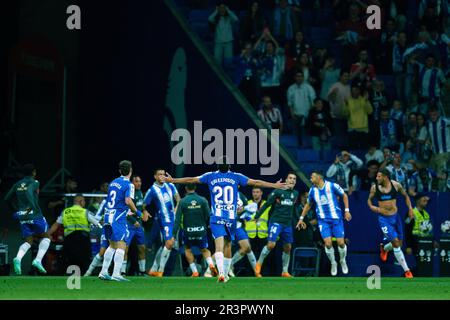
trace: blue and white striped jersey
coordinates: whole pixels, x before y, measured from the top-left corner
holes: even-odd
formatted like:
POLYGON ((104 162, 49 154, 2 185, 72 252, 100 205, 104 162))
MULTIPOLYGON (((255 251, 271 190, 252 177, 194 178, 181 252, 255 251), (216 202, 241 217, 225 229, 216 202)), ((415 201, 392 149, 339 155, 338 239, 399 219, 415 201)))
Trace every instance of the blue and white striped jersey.
POLYGON ((241 174, 230 171, 223 173, 219 171, 205 173, 199 177, 200 182, 207 184, 211 195, 211 215, 217 219, 230 220, 235 220, 238 200, 239 199, 238 192, 238 185, 246 186, 249 178, 241 174))
POLYGON ((325 181, 323 188, 321 189, 315 186, 311 187, 308 197, 308 202, 311 206, 314 202, 316 206, 316 212, 319 219, 342 219, 342 212, 337 198, 338 194, 340 196, 344 195, 344 191, 338 184, 325 181))
POLYGON ((429 121, 427 126, 430 139, 432 144, 433 152, 437 154, 450 152, 450 120, 445 118, 441 117, 435 122, 429 121))
POLYGON ((166 223, 174 223, 175 219, 175 208, 174 197, 178 192, 174 184, 170 183, 165 183, 161 185, 154 183, 147 192, 144 198, 144 204, 149 205, 154 199, 158 210, 158 216, 161 222, 166 223))
POLYGON ((108 195, 106 200, 105 213, 105 217, 104 219, 105 223, 111 223, 114 221, 118 221, 126 223, 126 215, 129 210, 129 208, 125 202, 125 199, 129 197, 129 198, 134 199, 134 194, 135 188, 128 178, 122 176, 117 178, 111 182, 108 188, 108 195))

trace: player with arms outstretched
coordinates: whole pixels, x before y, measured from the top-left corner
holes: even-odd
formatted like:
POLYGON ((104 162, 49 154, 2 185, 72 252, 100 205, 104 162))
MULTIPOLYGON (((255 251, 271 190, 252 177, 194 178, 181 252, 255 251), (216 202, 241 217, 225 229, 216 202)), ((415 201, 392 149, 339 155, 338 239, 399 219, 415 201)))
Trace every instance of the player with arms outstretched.
POLYGON ((278 188, 286 188, 286 184, 281 182, 273 183, 260 180, 253 180, 241 174, 230 171, 230 166, 225 156, 218 160, 218 171, 206 173, 198 177, 173 178, 168 174, 166 181, 183 184, 197 184, 202 183, 208 185, 211 196, 211 210, 210 225, 216 248, 215 257, 217 268, 219 273, 218 278, 218 282, 226 282, 228 279, 228 271, 231 261, 231 243, 235 238, 237 208, 238 196, 238 185, 244 186, 248 185, 279 189, 278 188))
POLYGON ((132 166, 131 162, 127 160, 122 160, 119 165, 119 170, 121 177, 117 178, 111 182, 108 188, 108 196, 106 202, 106 206, 104 218, 104 226, 106 238, 109 242, 109 246, 105 251, 102 269, 98 277, 103 280, 129 281, 121 276, 121 269, 125 254, 126 244, 126 240, 129 235, 127 219, 127 215, 131 214, 135 214, 144 221, 148 220, 148 214, 142 214, 136 207, 133 201, 134 197, 134 185, 129 181, 132 173, 132 166), (112 277, 109 276, 108 271, 110 264, 114 256, 114 267, 112 277))
POLYGON ((332 237, 335 237, 337 241, 341 267, 343 274, 348 274, 348 267, 346 261, 347 248, 344 237, 345 235, 344 231, 343 218, 347 221, 351 220, 348 197, 342 188, 337 184, 324 180, 322 172, 314 171, 311 175, 311 181, 313 185, 310 189, 308 196, 308 201, 304 207, 296 228, 306 229, 306 224, 303 220, 306 215, 314 203, 318 219, 319 230, 324 241, 326 255, 329 259, 331 263, 331 276, 337 276, 337 263, 335 260, 335 252, 332 243, 332 237), (342 197, 345 208, 345 213, 342 218, 342 211, 339 204, 338 197, 342 197))
POLYGON ((410 199, 408 195, 399 182, 390 179, 390 172, 386 169, 382 169, 377 173, 376 182, 371 188, 367 203, 370 209, 374 212, 379 214, 378 218, 380 227, 385 237, 390 242, 385 245, 380 244, 380 257, 383 262, 387 261, 388 252, 393 251, 397 260, 402 267, 406 278, 414 278, 407 264, 403 253, 401 249, 403 240, 403 235, 402 220, 397 211, 396 199, 399 193, 404 197, 408 210, 408 216, 413 219, 414 215, 410 199), (375 198, 378 202, 378 207, 371 202, 375 198))

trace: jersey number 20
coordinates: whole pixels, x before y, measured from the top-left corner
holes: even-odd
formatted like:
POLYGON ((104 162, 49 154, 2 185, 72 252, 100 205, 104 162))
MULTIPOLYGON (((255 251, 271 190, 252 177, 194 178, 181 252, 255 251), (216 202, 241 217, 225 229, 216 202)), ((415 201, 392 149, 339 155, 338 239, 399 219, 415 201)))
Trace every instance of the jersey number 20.
POLYGON ((214 199, 215 203, 223 203, 227 205, 229 205, 233 203, 233 188, 230 186, 221 187, 216 185, 213 189, 213 193, 215 194, 214 199))

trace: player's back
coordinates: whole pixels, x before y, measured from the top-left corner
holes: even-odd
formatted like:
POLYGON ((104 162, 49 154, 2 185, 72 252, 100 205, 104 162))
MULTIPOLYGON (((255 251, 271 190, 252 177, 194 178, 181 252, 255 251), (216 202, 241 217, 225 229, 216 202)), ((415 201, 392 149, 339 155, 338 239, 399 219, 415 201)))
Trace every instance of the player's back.
POLYGON ((325 181, 324 185, 321 189, 315 186, 311 187, 309 194, 309 199, 314 201, 316 205, 316 210, 317 214, 320 219, 342 219, 342 213, 337 196, 342 196, 344 193, 343 189, 337 184, 325 181))
POLYGON ((248 183, 248 178, 241 174, 230 171, 226 172, 215 171, 215 172, 206 173, 200 177, 200 182, 208 184, 211 196, 211 208, 212 210, 211 215, 221 219, 230 220, 236 219, 236 213, 239 196, 238 195, 238 186, 240 185, 244 186, 248 183))
POLYGON ((126 221, 126 214, 129 209, 125 201, 126 197, 134 198, 134 185, 132 185, 128 179, 122 176, 122 177, 117 178, 111 182, 108 188, 108 196, 106 201, 105 222, 111 223, 114 216, 114 220, 126 221), (109 219, 106 219, 107 214, 109 219))
POLYGON ((14 190, 16 197, 16 203, 18 211, 30 209, 38 212, 35 213, 40 213, 40 209, 38 199, 38 194, 39 182, 31 177, 25 177, 15 184, 14 190))

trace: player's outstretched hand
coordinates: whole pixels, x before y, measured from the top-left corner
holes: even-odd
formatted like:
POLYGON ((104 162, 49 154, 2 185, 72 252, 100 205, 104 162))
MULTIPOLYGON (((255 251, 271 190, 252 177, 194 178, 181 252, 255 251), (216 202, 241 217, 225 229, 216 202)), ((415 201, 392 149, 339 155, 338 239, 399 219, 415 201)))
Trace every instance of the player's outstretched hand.
POLYGON ((289 185, 286 183, 281 181, 283 180, 281 179, 279 180, 274 184, 276 185, 275 189, 281 189, 285 190, 289 188, 289 185))
POLYGON ((142 220, 145 222, 147 222, 150 216, 151 215, 147 212, 149 211, 144 210, 142 216, 142 220))
POLYGON ((171 175, 170 174, 166 172, 165 181, 165 182, 169 183, 173 183, 173 179, 171 175))
POLYGON ((296 226, 296 228, 297 230, 306 229, 307 227, 306 223, 304 221, 300 220, 299 220, 296 226))
POLYGON ((350 221, 352 218, 352 214, 351 216, 350 212, 345 212, 345 213, 344 217, 346 221, 350 221))

